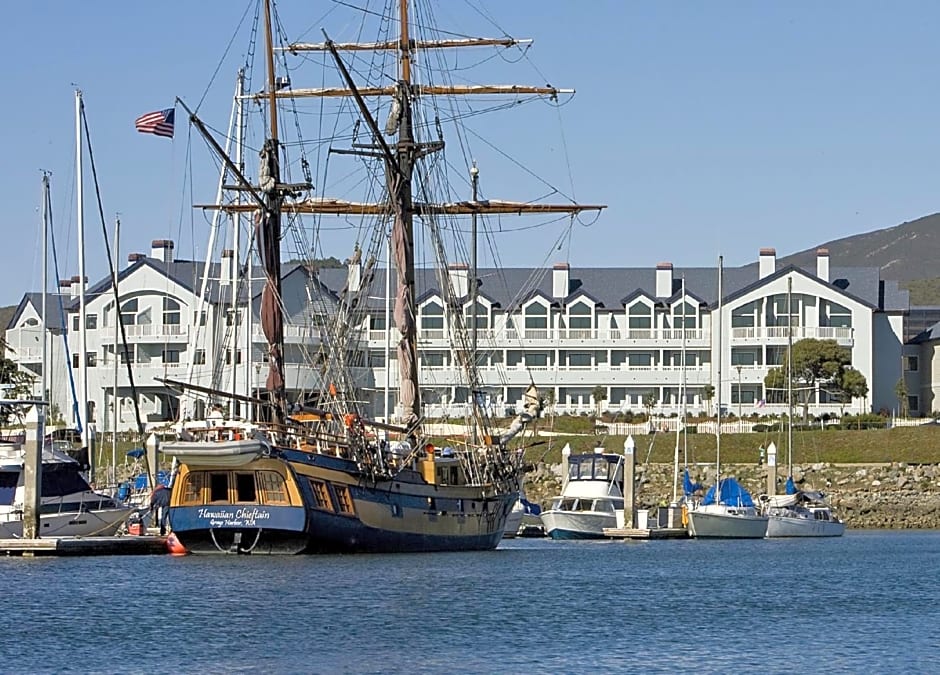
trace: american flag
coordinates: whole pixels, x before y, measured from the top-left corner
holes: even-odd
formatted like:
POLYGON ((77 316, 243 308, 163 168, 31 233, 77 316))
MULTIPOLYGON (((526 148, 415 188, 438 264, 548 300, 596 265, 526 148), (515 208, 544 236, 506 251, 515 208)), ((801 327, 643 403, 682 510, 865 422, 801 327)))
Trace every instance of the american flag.
POLYGON ((165 110, 146 113, 135 120, 135 126, 138 131, 142 133, 151 133, 160 136, 172 138, 174 131, 175 108, 165 109, 165 110))

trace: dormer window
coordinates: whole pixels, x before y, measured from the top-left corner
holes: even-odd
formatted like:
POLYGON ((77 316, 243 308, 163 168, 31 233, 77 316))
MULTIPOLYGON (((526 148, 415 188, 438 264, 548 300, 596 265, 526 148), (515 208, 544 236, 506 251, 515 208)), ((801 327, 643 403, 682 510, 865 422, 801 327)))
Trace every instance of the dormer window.
POLYGON ((629 329, 648 329, 652 328, 652 307, 642 302, 636 302, 628 308, 629 320, 629 329))
POLYGON ((432 301, 422 307, 421 314, 421 327, 426 330, 443 330, 444 326, 444 311, 443 306, 435 301, 432 301))
POLYGON ((548 308, 540 303, 534 303, 527 306, 524 311, 525 319, 525 329, 531 330, 548 329, 548 308))
POLYGON ((571 329, 592 329, 592 307, 582 301, 578 301, 568 307, 568 313, 569 317, 567 326, 571 329))

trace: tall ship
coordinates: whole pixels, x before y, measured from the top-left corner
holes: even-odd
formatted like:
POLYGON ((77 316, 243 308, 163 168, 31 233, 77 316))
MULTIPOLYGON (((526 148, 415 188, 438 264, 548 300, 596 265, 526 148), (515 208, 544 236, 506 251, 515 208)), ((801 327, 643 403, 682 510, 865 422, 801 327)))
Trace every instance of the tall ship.
POLYGON ((264 42, 265 89, 236 97, 254 104, 267 119, 258 172, 253 181, 238 158, 228 157, 202 120, 180 100, 191 122, 224 164, 223 178, 237 198, 206 207, 252 222, 264 286, 254 302, 266 343, 266 391, 241 395, 179 381, 166 381, 192 399, 203 397, 204 416, 184 414, 160 449, 178 462, 169 511, 170 527, 183 545, 193 553, 408 552, 495 549, 503 535, 506 520, 519 495, 523 466, 522 430, 540 415, 542 400, 532 381, 502 429, 481 393, 477 337, 477 219, 528 214, 565 218, 604 206, 532 201, 501 201, 479 198, 477 165, 466 151, 467 135, 460 136, 449 156, 442 129, 470 114, 453 101, 490 96, 517 101, 538 97, 554 102, 565 90, 547 86, 460 84, 450 71, 464 63, 455 54, 469 48, 516 48, 521 42, 511 37, 473 38, 431 27, 432 10, 401 0, 387 3, 383 11, 368 11, 383 33, 373 42, 334 42, 324 30, 322 43, 280 41, 284 25, 266 0, 255 25, 264 42), (310 218, 316 230, 329 215, 351 224, 358 237, 342 292, 324 293, 315 263, 303 266, 308 298, 328 297, 331 307, 322 316, 319 342, 305 345, 319 385, 300 395, 288 389, 285 365, 285 330, 293 316, 282 270, 282 241, 301 232, 300 218, 310 218), (461 432, 432 437, 424 397, 417 321, 421 279, 432 279, 446 307, 437 330, 446 337, 467 398, 461 432), (395 412, 379 420, 354 373, 367 304, 382 290, 371 288, 385 247, 394 318, 395 412), (315 196, 308 158, 294 154, 312 146, 324 154, 315 166, 352 159, 362 200, 315 196), (288 58, 327 67, 320 87, 295 88, 289 78, 303 70, 287 65, 288 58), (282 128, 299 132, 311 118, 318 137, 315 141, 281 140, 282 128), (309 99, 334 106, 317 118, 296 110, 309 99), (449 181, 453 163, 461 162, 468 200, 449 181), (462 252, 471 260, 451 265, 447 259, 462 252), (303 173, 299 181, 283 175, 282 167, 303 173), (430 265, 416 266, 418 247, 430 265), (252 413, 238 417, 230 413, 237 407, 252 413), (462 245, 449 246, 448 237, 460 238, 462 245), (351 117, 341 128, 340 114, 351 117))

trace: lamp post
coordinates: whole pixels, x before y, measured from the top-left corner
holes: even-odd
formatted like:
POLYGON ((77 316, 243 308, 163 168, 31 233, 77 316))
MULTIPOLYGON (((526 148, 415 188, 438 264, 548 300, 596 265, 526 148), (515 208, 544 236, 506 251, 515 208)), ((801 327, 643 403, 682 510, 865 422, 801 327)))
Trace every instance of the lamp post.
POLYGON ((738 375, 738 416, 740 421, 742 411, 742 383, 741 379, 742 371, 742 365, 738 364, 736 367, 738 375))

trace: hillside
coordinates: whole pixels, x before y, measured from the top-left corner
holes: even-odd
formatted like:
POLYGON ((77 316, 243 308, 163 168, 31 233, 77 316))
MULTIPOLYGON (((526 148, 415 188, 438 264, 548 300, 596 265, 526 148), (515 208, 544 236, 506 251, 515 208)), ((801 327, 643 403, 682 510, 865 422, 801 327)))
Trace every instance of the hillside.
POLYGON ((13 316, 16 310, 17 305, 10 305, 12 306, 0 307, 0 331, 5 331, 7 325, 13 316))
POLYGON ((815 266, 816 250, 820 247, 828 248, 832 266, 858 266, 881 267, 883 279, 898 280, 906 288, 908 282, 940 277, 940 214, 934 214, 890 227, 822 243, 809 249, 781 258, 781 262, 810 267, 815 266))

